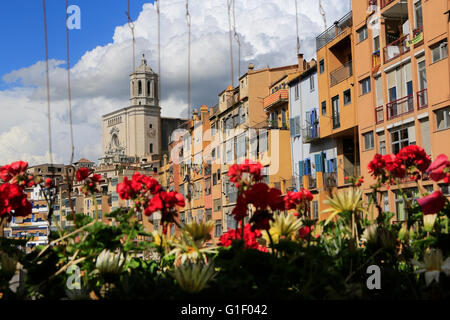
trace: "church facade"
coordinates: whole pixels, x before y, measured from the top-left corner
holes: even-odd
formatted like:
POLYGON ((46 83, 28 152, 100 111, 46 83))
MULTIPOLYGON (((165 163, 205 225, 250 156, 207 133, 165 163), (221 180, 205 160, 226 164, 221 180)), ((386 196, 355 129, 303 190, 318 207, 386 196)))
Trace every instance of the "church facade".
POLYGON ((170 130, 162 130, 162 125, 168 127, 175 128, 182 124, 185 120, 176 118, 161 118, 161 109, 158 94, 158 76, 147 64, 145 57, 143 56, 140 64, 130 76, 130 106, 115 111, 102 116, 102 152, 103 156, 99 159, 101 163, 107 164, 127 162, 150 162, 161 158, 161 155, 167 151, 168 147, 168 143, 171 134, 170 130))

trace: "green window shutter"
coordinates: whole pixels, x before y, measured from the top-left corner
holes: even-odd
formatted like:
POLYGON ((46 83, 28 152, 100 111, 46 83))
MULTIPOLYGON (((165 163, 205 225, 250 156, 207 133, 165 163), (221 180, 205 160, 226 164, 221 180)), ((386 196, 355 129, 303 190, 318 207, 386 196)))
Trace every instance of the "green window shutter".
POLYGON ((299 175, 301 178, 304 174, 304 166, 303 162, 305 161, 299 161, 299 175))

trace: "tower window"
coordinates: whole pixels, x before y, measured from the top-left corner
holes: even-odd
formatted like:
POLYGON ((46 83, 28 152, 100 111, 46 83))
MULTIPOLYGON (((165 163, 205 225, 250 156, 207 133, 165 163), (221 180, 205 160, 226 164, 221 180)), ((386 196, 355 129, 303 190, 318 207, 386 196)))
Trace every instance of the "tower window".
POLYGON ((147 96, 151 96, 150 91, 150 81, 147 81, 147 96))
POLYGON ((152 124, 149 124, 149 128, 152 129, 152 124))
POLYGON ((141 95, 142 93, 142 83, 139 79, 138 84, 138 94, 141 95))
POLYGON ((153 145, 154 144, 150 143, 150 153, 153 153, 153 145))

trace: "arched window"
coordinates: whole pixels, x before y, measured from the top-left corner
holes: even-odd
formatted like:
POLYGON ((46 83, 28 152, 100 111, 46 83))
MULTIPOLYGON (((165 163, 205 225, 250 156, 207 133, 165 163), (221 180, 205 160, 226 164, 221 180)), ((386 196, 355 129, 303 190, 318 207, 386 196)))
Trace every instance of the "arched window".
POLYGON ((147 96, 151 96, 150 85, 150 81, 147 81, 147 96))
POLYGON ((141 95, 142 93, 142 83, 139 79, 138 84, 138 94, 141 95))

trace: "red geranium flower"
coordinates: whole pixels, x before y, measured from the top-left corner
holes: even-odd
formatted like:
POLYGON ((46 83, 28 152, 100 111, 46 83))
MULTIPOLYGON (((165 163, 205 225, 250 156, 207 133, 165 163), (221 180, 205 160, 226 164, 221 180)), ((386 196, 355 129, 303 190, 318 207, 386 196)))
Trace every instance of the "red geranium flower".
MULTIPOLYGON (((250 223, 244 226, 244 235, 245 247, 248 249, 256 249, 260 251, 267 252, 267 248, 260 246, 256 239, 261 237, 262 233, 258 230, 252 230, 250 223)), ((237 230, 231 229, 224 233, 220 238, 219 245, 226 247, 231 246, 233 240, 237 239, 241 239, 241 233, 242 229, 237 227, 237 230)))
POLYGON ((443 154, 440 154, 436 159, 428 168, 426 172, 429 173, 431 179, 437 182, 443 179, 444 179, 444 183, 450 183, 450 161, 448 161, 448 157, 443 154))
POLYGON ((417 168, 420 172, 425 172, 430 165, 431 161, 430 157, 426 153, 424 149, 416 145, 410 145, 401 149, 397 156, 397 160, 403 162, 407 169, 413 167, 417 168))
POLYGON ((79 183, 80 182, 84 180, 89 176, 90 172, 89 168, 81 167, 83 168, 79 168, 76 172, 76 179, 79 183))
POLYGON ((433 193, 432 194, 425 197, 417 200, 418 204, 422 207, 422 210, 424 215, 433 214, 440 212, 444 207, 446 203, 447 200, 443 194, 442 191, 438 190, 433 193))
POLYGON ((288 192, 286 196, 284 197, 285 207, 286 210, 295 209, 300 205, 302 205, 308 202, 313 200, 313 195, 307 190, 302 188, 299 192, 294 192, 292 191, 288 192))

